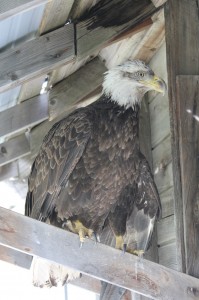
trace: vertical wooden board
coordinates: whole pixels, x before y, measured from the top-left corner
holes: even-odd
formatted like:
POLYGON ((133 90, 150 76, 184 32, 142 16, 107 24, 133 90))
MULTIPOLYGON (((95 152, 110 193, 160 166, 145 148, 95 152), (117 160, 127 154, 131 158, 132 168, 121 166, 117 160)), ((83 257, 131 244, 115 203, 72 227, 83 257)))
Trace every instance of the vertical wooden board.
POLYGON ((182 191, 184 219, 185 241, 186 267, 187 273, 191 274, 192 276, 199 277, 199 251, 198 253, 199 245, 199 155, 199 82, 199 76, 193 76, 177 76, 177 86, 179 129, 180 156, 181 168, 182 191))
POLYGON ((170 125, 169 112, 168 99, 167 95, 163 96, 160 94, 158 94, 149 106, 150 113, 151 129, 151 138, 152 148, 156 147, 159 144, 170 134, 170 125))
POLYGON ((165 19, 167 58, 168 82, 169 92, 170 114, 172 149, 172 158, 174 174, 174 186, 175 206, 177 241, 177 248, 178 262, 181 271, 186 271, 185 260, 184 235, 183 208, 182 197, 182 189, 179 146, 179 122, 177 105, 176 80, 176 75, 181 74, 185 75, 187 74, 198 75, 199 65, 199 40, 197 37, 199 36, 198 15, 198 2, 194 0, 171 0, 166 2, 165 9, 165 19))

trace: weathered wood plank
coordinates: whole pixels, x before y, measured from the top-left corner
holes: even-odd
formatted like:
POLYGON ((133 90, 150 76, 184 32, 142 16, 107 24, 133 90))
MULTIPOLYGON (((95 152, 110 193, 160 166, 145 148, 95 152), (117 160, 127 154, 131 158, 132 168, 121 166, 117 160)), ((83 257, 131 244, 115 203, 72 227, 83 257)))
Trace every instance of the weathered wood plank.
POLYGON ((149 108, 150 112, 151 128, 151 138, 152 148, 154 148, 164 140, 170 133, 170 123, 169 114, 168 97, 167 95, 163 96, 159 93, 155 98, 150 104, 149 108))
POLYGON ((160 245, 160 246, 168 244, 174 241, 176 237, 175 235, 174 226, 175 226, 174 219, 174 215, 172 215, 166 218, 161 219, 158 223, 157 229, 158 245, 160 245))
POLYGON ((108 42, 113 39, 124 31, 135 26, 144 21, 154 14, 157 8, 148 0, 143 0, 138 2, 116 0, 97 4, 91 8, 89 12, 83 15, 76 27, 77 41, 77 55, 80 57, 87 55, 100 50, 106 45, 108 45, 108 42), (120 10, 117 8, 120 7, 120 10))
POLYGON ((70 61, 74 58, 74 29, 73 24, 69 24, 57 30, 30 41, 21 44, 13 49, 10 49, 1 54, 0 55, 0 92, 4 91, 12 87, 16 86, 33 78, 40 75, 45 74, 62 65, 70 61))
POLYGON ((1 144, 0 145, 0 166, 2 166, 11 162, 17 159, 27 155, 30 154, 30 146, 28 141, 25 135, 24 134, 19 136, 18 136, 8 141, 1 144))
POLYGON ((173 177, 172 166, 172 162, 165 167, 157 171, 154 175, 155 182, 157 186, 158 190, 158 191, 160 195, 172 187, 173 187, 173 177))
MULTIPOLYGON (((162 218, 165 218, 169 216, 174 214, 174 193, 173 186, 168 189, 164 191, 160 194, 160 196, 162 207, 162 218)), ((175 228, 173 228, 173 231, 175 231, 175 228)))
POLYGON ((0 168, 0 181, 3 181, 12 177, 18 177, 19 173, 18 174, 18 169, 17 162, 12 162, 12 163, 5 165, 1 167, 0 168))
MULTIPOLYGON (((167 58, 168 80, 170 111, 171 129, 172 151, 172 157, 174 177, 175 212, 176 220, 177 242, 177 247, 178 263, 182 271, 186 271, 185 261, 183 212, 181 172, 181 166, 179 146, 179 121, 177 103, 178 105, 176 86, 176 75, 185 75, 187 74, 198 75, 199 65, 199 39, 195 37, 199 37, 198 14, 198 3, 194 0, 171 0, 166 2, 165 9, 165 19, 167 58)), ((192 252, 197 252, 197 248, 195 249, 192 248, 192 252)))
POLYGON ((190 300, 197 299, 199 291, 199 280, 186 274, 180 273, 157 264, 126 253, 125 255, 121 256, 121 252, 105 245, 97 244, 90 240, 86 240, 84 247, 80 250, 79 247, 79 240, 78 236, 66 231, 26 217, 2 208, 0 210, 0 244, 19 251, 32 255, 36 255, 81 271, 82 273, 121 286, 127 289, 132 290, 145 295, 154 299, 158 299, 165 300, 170 298, 173 299, 190 300), (80 256, 79 251, 82 251, 80 256))
POLYGON ((106 70, 104 64, 97 58, 96 58, 80 69, 76 72, 71 75, 58 84, 50 91, 49 98, 49 104, 50 120, 52 120, 62 113, 66 111, 72 106, 88 95, 101 85, 103 80, 103 74, 106 70))
POLYGON ((133 51, 133 58, 140 59, 148 63, 154 55, 164 42, 165 33, 164 24, 164 13, 163 9, 154 14, 151 18, 153 22, 152 26, 147 30, 142 40, 133 51))
POLYGON ((0 136, 4 136, 8 135, 12 133, 13 134, 21 131, 27 128, 35 125, 47 119, 48 119, 48 98, 46 94, 31 99, 20 104, 10 108, 2 112, 0 112, 0 136))
POLYGON ((62 0, 52 0, 46 5, 45 9, 41 24, 40 23, 39 34, 40 35, 65 25, 74 2, 74 0, 66 0, 68 1, 62 0))
POLYGON ((10 248, 0 245, 0 260, 16 265, 26 269, 30 269, 30 268, 32 261, 32 256, 28 255, 10 248))
POLYGON ((176 255, 177 248, 176 247, 176 243, 174 242, 171 243, 163 246, 162 245, 159 249, 159 262, 160 264, 172 269, 177 270, 178 270, 176 255))
POLYGON ((180 155, 181 169, 182 191, 184 222, 185 244, 186 266, 186 272, 191 275, 199 278, 199 254, 198 250, 199 246, 199 184, 198 186, 199 178, 199 123, 199 75, 188 76, 177 76, 177 96, 179 128, 179 137, 180 155))
POLYGON ((33 8, 40 5, 45 4, 51 0, 11 0, 1 0, 0 5, 0 20, 2 20, 9 17, 17 14, 22 12, 33 8))

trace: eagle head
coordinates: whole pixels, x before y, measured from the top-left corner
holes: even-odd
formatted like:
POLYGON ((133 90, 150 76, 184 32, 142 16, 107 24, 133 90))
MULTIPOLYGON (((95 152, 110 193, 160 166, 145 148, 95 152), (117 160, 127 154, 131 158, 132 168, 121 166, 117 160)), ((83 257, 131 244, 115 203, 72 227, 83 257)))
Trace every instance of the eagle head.
POLYGON ((146 92, 153 90, 164 94, 166 90, 166 84, 164 80, 155 75, 151 68, 143 62, 139 60, 128 60, 123 64, 117 66, 110 70, 106 72, 103 84, 103 93, 107 96, 111 98, 111 100, 117 102, 120 106, 130 107, 130 106, 134 107, 135 104, 140 104, 143 97, 146 92))

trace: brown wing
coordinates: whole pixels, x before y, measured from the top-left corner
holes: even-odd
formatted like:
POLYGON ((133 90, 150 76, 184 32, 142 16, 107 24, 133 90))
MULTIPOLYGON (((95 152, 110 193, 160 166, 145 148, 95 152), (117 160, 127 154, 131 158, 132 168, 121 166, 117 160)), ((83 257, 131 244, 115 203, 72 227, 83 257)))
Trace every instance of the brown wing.
POLYGON ((136 199, 134 203, 134 207, 131 215, 127 223, 127 233, 129 241, 128 242, 130 248, 135 249, 142 250, 146 251, 149 247, 154 226, 156 220, 161 214, 161 205, 160 200, 156 186, 151 172, 148 163, 144 157, 140 154, 141 159, 139 169, 139 175, 137 181, 137 186, 136 199))
POLYGON ((90 122, 86 116, 84 110, 79 110, 68 117, 55 124, 44 139, 41 149, 34 162, 29 179, 29 187, 26 200, 25 210, 25 214, 39 220, 45 221, 53 211, 58 193, 59 194, 61 187, 65 185, 69 177, 83 153, 90 136, 91 126, 90 122))

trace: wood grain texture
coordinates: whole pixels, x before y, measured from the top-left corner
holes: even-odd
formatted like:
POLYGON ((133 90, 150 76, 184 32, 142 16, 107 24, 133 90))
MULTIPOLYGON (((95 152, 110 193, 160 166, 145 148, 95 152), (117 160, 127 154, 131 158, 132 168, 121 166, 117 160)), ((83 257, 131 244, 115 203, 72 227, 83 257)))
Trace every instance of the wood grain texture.
POLYGON ((18 169, 17 162, 12 162, 12 163, 5 165, 1 167, 0 168, 0 181, 3 181, 12 177, 14 177, 12 178, 18 177, 19 173, 18 174, 18 169))
MULTIPOLYGON (((199 37, 198 3, 194 0, 171 0, 166 2, 165 7, 165 19, 167 58, 168 80, 169 93, 170 115, 172 150, 172 158, 174 178, 175 215, 176 219, 177 245, 178 264, 181 270, 185 272, 186 271, 185 256, 184 231, 183 213, 182 190, 180 153, 179 146, 179 120, 178 116, 176 82, 176 75, 190 75, 188 74, 198 75, 199 69, 199 39, 195 37, 199 37)), ((197 249, 192 249, 193 252, 198 250, 197 249)))
POLYGON ((61 65, 70 61, 74 58, 74 29, 72 24, 71 24, 43 36, 27 42, 21 44, 13 49, 9 49, 0 55, 0 92, 4 91, 12 87, 14 87, 35 77, 46 73, 61 65))
POLYGON ((2 20, 9 17, 33 8, 40 5, 45 4, 51 0, 11 0, 1 0, 0 3, 0 20, 2 20))
POLYGON ((17 133, 23 130, 36 125, 47 119, 48 119, 48 98, 46 94, 43 95, 35 98, 33 98, 20 104, 10 108, 2 112, 0 112, 0 136, 4 136, 17 133))
POLYGON ((180 273, 162 266, 127 253, 121 257, 121 252, 117 250, 102 244, 95 244, 92 240, 87 240, 81 250, 81 257, 79 254, 79 240, 78 236, 73 234, 46 224, 18 214, 2 208, 0 210, 0 244, 25 253, 31 255, 36 255, 81 271, 83 273, 105 281, 114 283, 124 288, 138 292, 151 298, 165 300, 170 298, 174 299, 189 300, 198 299, 199 287, 199 280, 186 274, 180 273))
POLYGON ((25 134, 18 136, 8 141, 1 144, 0 145, 0 166, 2 166, 11 162, 17 159, 27 155, 30 154, 30 146, 25 134))
POLYGON ((177 243, 173 242, 166 245, 160 247, 159 250, 159 263, 162 265, 167 267, 178 271, 178 269, 176 255, 177 257, 176 252, 177 251, 176 244, 177 243))
POLYGON ((131 2, 131 9, 129 9, 130 1, 126 0, 121 4, 121 0, 115 1, 110 1, 103 4, 95 7, 86 14, 81 17, 76 27, 77 41, 77 55, 80 57, 87 55, 100 50, 118 35, 130 28, 137 25, 142 22, 143 22, 155 13, 156 9, 150 1, 144 0, 137 2, 131 2), (122 8, 122 12, 118 10, 117 1, 121 8, 122 8), (122 20, 120 19, 127 15, 127 21, 122 20))
POLYGON ((178 109, 179 131, 180 161, 181 170, 182 192, 184 223, 185 244, 186 272, 191 275, 199 278, 199 251, 198 253, 199 245, 199 75, 188 75, 186 76, 177 76, 177 101, 178 109))
POLYGON ((66 0, 68 1, 62 0, 52 0, 46 5, 41 24, 40 25, 38 34, 40 35, 48 32, 58 28, 62 26, 64 26, 68 19, 68 17, 74 2, 74 0, 66 0))
POLYGON ((58 116, 62 113, 69 110, 75 104, 97 89, 102 84, 103 80, 103 75, 106 69, 103 63, 97 58, 96 58, 74 73, 59 83, 50 91, 49 96, 49 106, 50 120, 52 120, 58 116))
POLYGON ((171 215, 171 216, 161 219, 158 223, 157 229, 158 245, 162 246, 170 243, 174 241, 175 241, 176 237, 175 235, 175 231, 173 230, 175 225, 174 220, 174 215, 171 215))
POLYGON ((32 260, 32 256, 23 253, 7 247, 0 245, 0 260, 10 263, 15 265, 26 269, 30 269, 31 264, 32 260))

